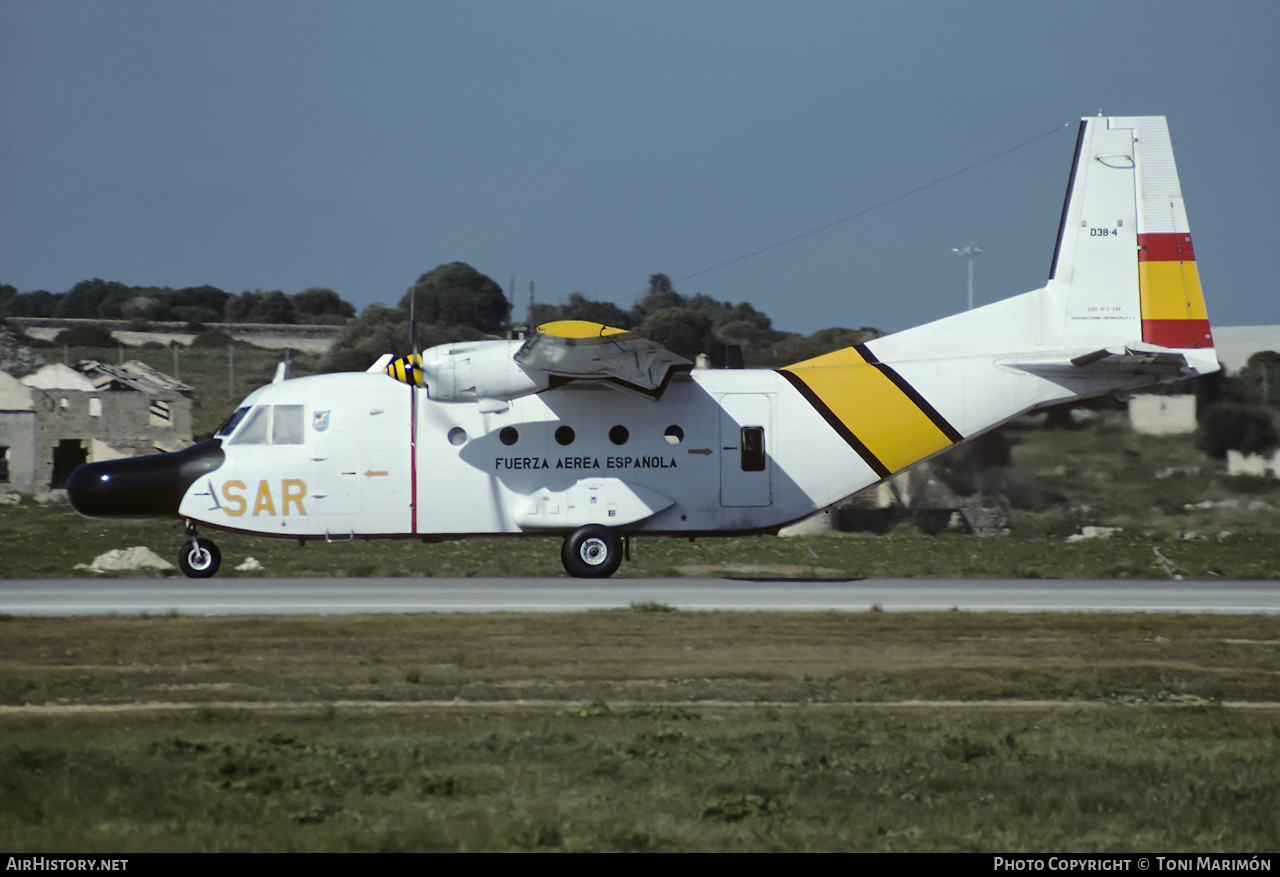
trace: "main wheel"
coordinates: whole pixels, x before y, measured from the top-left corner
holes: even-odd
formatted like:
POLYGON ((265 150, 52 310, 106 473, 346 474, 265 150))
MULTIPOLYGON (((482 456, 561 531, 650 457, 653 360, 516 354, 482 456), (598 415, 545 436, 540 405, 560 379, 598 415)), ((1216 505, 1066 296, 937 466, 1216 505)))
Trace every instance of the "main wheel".
POLYGON ((179 566, 185 576, 192 578, 209 578, 216 574, 220 566, 221 560, 220 552, 214 541, 200 537, 190 541, 186 542, 181 549, 178 556, 179 566))
POLYGON ((613 574, 618 568, 622 559, 622 539, 616 532, 604 526, 591 525, 580 528, 566 539, 562 548, 562 562, 566 570, 571 576, 583 578, 604 578, 613 574))

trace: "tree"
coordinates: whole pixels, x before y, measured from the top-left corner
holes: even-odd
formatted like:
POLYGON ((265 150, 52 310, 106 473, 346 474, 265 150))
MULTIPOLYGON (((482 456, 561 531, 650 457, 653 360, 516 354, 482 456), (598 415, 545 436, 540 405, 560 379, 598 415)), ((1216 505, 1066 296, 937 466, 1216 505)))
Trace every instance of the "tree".
POLYGON ((650 276, 648 286, 645 292, 636 302, 632 309, 633 324, 638 324, 644 321, 647 316, 661 309, 682 306, 686 299, 674 290, 671 280, 667 275, 659 273, 650 276))
POLYGON ((371 304, 365 308, 358 318, 347 325, 326 354, 322 367, 326 371, 356 371, 365 369, 384 353, 407 353, 410 346, 408 316, 398 308, 390 308, 377 304, 371 304))
POLYGON ((560 305, 539 304, 534 307, 534 322, 535 326, 548 322, 562 320, 581 320, 599 323, 613 328, 630 329, 633 325, 632 316, 611 302, 598 302, 590 300, 582 292, 575 292, 570 295, 567 303, 560 305))
MULTIPOLYGON (((93 316, 102 319, 121 319, 126 318, 124 312, 130 302, 137 297, 135 289, 121 284, 108 284, 106 294, 99 298, 93 316)), ((63 298, 62 307, 67 308, 77 306, 71 301, 72 297, 70 293, 63 298)))
POLYGON ((297 321, 292 302, 282 291, 273 291, 264 293, 259 291, 251 292, 246 291, 237 296, 228 298, 225 309, 226 320, 233 322, 292 324, 297 321))
POLYGON ((712 327, 710 318, 704 313, 675 306, 661 309, 649 315, 637 330, 639 334, 686 358, 693 359, 700 353, 708 352, 712 343, 712 327))
POLYGON ((134 320, 163 319, 167 317, 167 306, 159 299, 148 294, 139 292, 127 299, 120 307, 120 312, 123 319, 134 320))
POLYGON ((1230 378, 1232 396, 1243 402, 1280 407, 1280 353, 1273 351, 1260 351, 1252 354, 1246 364, 1238 373, 1230 378))
POLYGON ((783 333, 773 330, 770 319, 764 314, 755 310, 750 304, 743 302, 735 305, 717 300, 703 294, 697 294, 684 305, 688 308, 704 313, 711 319, 716 342, 720 344, 734 344, 744 349, 758 349, 767 347, 783 337, 783 333))
MULTIPOLYGON (((356 319, 349 322, 325 356, 322 367, 326 371, 363 371, 385 353, 401 355, 411 352, 412 342, 409 315, 402 309, 373 304, 366 307, 356 319)), ((479 340, 485 337, 483 332, 464 326, 447 327, 420 323, 416 332, 419 351, 452 341, 479 340)))
POLYGON ((10 299, 5 316, 18 317, 53 317, 61 296, 45 290, 38 290, 30 293, 18 293, 10 299))
POLYGON ((227 302, 233 297, 228 293, 209 284, 197 287, 188 287, 177 291, 163 290, 160 295, 163 307, 167 307, 168 315, 164 319, 188 322, 220 322, 226 312, 227 302))
POLYGON ((59 299, 54 316, 77 319, 120 318, 119 308, 131 295, 129 288, 118 282, 109 282, 97 278, 77 283, 70 291, 59 299), (107 305, 104 312, 103 304, 107 305))
POLYGON ((461 261, 442 265, 420 277, 401 300, 400 308, 408 314, 411 296, 416 303, 418 324, 435 324, 443 326, 466 326, 487 334, 500 334, 507 324, 508 302, 501 288, 495 281, 461 261))
POLYGON ((343 322, 356 316, 356 311, 353 305, 345 301, 333 290, 326 288, 312 287, 291 297, 296 314, 303 321, 308 323, 327 322, 343 322))
POLYGON ((1236 450, 1246 453, 1264 453, 1280 443, 1280 436, 1277 432, 1273 410, 1265 406, 1246 405, 1232 402, 1220 402, 1208 408, 1197 427, 1196 445, 1211 456, 1220 459, 1225 457, 1228 450, 1236 450))

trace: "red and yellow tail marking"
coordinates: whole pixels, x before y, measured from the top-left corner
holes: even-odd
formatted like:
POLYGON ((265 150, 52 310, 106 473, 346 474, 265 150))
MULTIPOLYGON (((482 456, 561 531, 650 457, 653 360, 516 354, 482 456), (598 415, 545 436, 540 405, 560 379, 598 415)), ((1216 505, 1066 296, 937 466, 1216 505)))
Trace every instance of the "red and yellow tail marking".
POLYGON ((1214 347, 1190 236, 1186 233, 1149 233, 1138 235, 1139 280, 1143 341, 1170 348, 1203 348, 1214 347))
POLYGON ((857 345, 787 367, 779 371, 879 475, 886 477, 961 440, 962 436, 912 387, 891 367, 879 362, 865 345, 857 345))

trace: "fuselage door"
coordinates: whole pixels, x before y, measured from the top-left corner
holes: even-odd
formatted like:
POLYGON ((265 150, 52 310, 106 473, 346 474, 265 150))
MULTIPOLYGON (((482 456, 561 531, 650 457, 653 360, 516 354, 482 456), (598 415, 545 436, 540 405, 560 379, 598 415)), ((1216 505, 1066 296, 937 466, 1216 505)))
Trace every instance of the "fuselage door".
POLYGON ((361 465, 362 461, 359 438, 341 423, 330 426, 330 410, 311 411, 311 423, 308 431, 307 454, 312 466, 312 484, 310 488, 316 514, 331 516, 352 516, 351 529, 357 529, 358 517, 362 509, 362 484, 365 478, 361 465))
POLYGON ((720 411, 721 504, 725 507, 764 507, 771 505, 771 474, 773 466, 769 453, 769 443, 771 439, 771 403, 768 394, 750 393, 734 393, 719 397, 720 411))

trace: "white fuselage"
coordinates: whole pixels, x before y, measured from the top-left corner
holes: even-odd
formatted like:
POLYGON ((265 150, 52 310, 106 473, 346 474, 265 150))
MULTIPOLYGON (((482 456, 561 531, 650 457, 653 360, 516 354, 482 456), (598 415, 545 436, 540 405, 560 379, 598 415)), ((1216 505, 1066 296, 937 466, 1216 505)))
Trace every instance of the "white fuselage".
MULTIPOLYGON (((564 532, 592 523, 652 534, 769 530, 826 508, 914 462, 950 446, 948 441, 894 461, 885 450, 899 444, 879 399, 855 400, 843 416, 855 432, 867 435, 853 419, 863 416, 886 436, 874 450, 886 463, 878 473, 795 387, 776 370, 698 370, 678 376, 656 400, 600 383, 583 382, 510 401, 502 411, 486 412, 478 403, 432 403, 425 389, 414 389, 381 373, 332 373, 272 383, 254 392, 241 405, 251 410, 230 434, 221 436, 226 462, 190 486, 180 505, 180 516, 217 527, 276 536, 342 539, 354 536, 443 536, 564 532), (250 429, 258 409, 272 409, 275 421, 250 429)), ((897 363, 897 370, 966 438, 1042 404, 1147 380, 1131 378, 1096 388, 1006 368, 988 356, 897 363)), ((919 428, 918 416, 901 426, 904 447, 919 428)))

